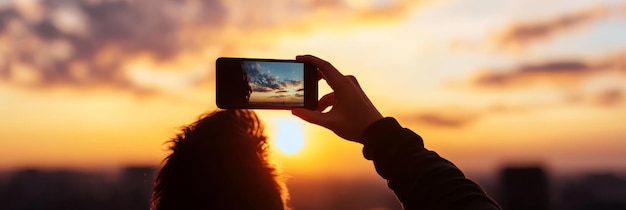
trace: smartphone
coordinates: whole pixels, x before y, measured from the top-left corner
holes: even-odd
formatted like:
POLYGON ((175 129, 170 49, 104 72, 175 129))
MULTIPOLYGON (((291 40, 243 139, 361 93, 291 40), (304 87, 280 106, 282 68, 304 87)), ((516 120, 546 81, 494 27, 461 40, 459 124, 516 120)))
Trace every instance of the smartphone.
POLYGON ((316 109, 318 100, 318 91, 317 68, 311 64, 290 60, 247 58, 233 58, 221 57, 216 60, 216 102, 218 107, 224 109, 288 109, 299 108, 316 109))

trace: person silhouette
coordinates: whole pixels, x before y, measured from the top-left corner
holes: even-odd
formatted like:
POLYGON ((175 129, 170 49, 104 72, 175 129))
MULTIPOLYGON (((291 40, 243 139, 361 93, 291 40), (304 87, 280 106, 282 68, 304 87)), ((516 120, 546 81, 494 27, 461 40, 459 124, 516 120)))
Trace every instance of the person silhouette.
POLYGON ((484 192, 480 186, 465 177, 463 173, 454 164, 435 153, 426 149, 422 138, 411 130, 402 127, 394 118, 388 117, 384 118, 365 94, 354 76, 341 74, 333 65, 326 61, 311 55, 296 56, 297 61, 310 63, 317 67, 320 75, 334 91, 320 98, 316 110, 311 110, 300 108, 292 110, 292 114, 306 121, 327 128, 346 140, 357 142, 364 145, 363 154, 366 159, 372 160, 379 175, 388 180, 388 187, 392 189, 404 208, 408 210, 419 209, 500 209, 499 205, 484 192), (332 107, 329 111, 324 112, 328 107, 332 107))
POLYGON ((235 63, 237 64, 226 63, 223 67, 227 71, 221 72, 221 76, 217 76, 224 79, 218 81, 225 81, 216 85, 221 88, 228 91, 218 91, 216 94, 219 103, 223 103, 222 106, 227 107, 244 107, 250 102, 250 98, 253 91, 251 85, 250 77, 243 67, 244 64, 235 63))
POLYGON ((267 161, 268 149, 267 139, 263 132, 263 127, 255 112, 246 110, 219 110, 202 117, 197 121, 182 128, 182 132, 170 141, 171 154, 165 158, 164 163, 158 173, 153 192, 151 210, 157 210, 214 209, 243 209, 276 210, 286 209, 287 192, 274 166, 267 161))
MULTIPOLYGON (((465 209, 482 210, 501 209, 499 205, 488 196, 479 185, 468 179, 464 175, 454 164, 440 156, 436 152, 425 149, 422 137, 410 130, 402 127, 394 118, 382 116, 363 91, 354 76, 344 76, 328 62, 311 55, 296 56, 297 61, 310 63, 317 67, 319 74, 334 91, 320 98, 317 109, 311 110, 302 108, 292 109, 292 114, 306 121, 327 128, 346 140, 364 144, 363 154, 366 159, 372 160, 379 175, 388 180, 388 187, 393 190, 405 210, 422 209, 465 209), (330 107, 329 111, 323 112, 330 107)), ((267 144, 260 121, 253 111, 239 110, 221 110, 203 117, 196 122, 183 128, 181 133, 172 140, 171 153, 165 160, 156 180, 152 201, 152 210, 188 209, 286 209, 286 191, 275 170, 267 160, 267 144)))

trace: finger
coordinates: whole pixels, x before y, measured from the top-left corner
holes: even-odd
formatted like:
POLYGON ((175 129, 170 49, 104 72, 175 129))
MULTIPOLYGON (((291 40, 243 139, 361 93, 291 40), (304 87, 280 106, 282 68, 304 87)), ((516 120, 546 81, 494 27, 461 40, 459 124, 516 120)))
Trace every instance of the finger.
POLYGON ((328 62, 324 60, 311 55, 304 55, 302 56, 296 56, 296 61, 306 62, 310 63, 317 67, 332 88, 340 81, 343 79, 343 74, 341 74, 333 65, 328 62))
POLYGON ((322 126, 324 126, 325 125, 324 114, 320 112, 306 109, 302 108, 295 108, 297 109, 292 109, 292 114, 308 122, 322 126))
POLYGON ((327 108, 334 105, 334 92, 333 92, 323 96, 318 102, 318 107, 317 105, 316 111, 321 112, 325 110, 327 108))
POLYGON ((345 77, 349 80, 352 85, 357 85, 355 86, 360 87, 356 78, 357 77, 355 77, 352 75, 346 75, 345 77))
POLYGON ((324 78, 324 76, 322 72, 318 70, 317 71, 317 79, 318 81, 324 78))

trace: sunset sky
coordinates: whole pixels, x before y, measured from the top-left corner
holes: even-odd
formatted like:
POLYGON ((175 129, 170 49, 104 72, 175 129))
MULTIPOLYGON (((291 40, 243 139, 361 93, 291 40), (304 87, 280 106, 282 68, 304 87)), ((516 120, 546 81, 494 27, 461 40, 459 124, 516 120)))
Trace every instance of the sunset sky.
MULTIPOLYGON (((312 54, 327 60, 346 75, 354 75, 383 115, 396 117, 403 124, 425 138, 426 145, 470 173, 490 173, 507 164, 542 164, 559 173, 593 170, 626 171, 626 1, 608 0, 430 0, 417 1, 405 0, 279 0, 259 1, 229 0, 0 0, 0 171, 29 167, 96 169, 108 169, 131 165, 158 165, 166 154, 164 142, 174 136, 180 126, 191 123, 202 114, 216 109, 214 81, 215 60, 221 56, 290 59, 300 54, 312 54)), ((269 136, 289 130, 302 130, 301 148, 291 155, 276 150, 275 158, 291 174, 376 174, 371 163, 363 159, 360 145, 342 140, 331 132, 300 120, 286 111, 259 111, 269 136)), ((331 91, 324 82, 320 82, 320 96, 331 91)))
POLYGON ((250 95, 249 102, 254 103, 258 102, 265 103, 269 102, 274 103, 280 103, 285 102, 296 103, 302 106, 304 99, 303 95, 304 85, 304 65, 300 63, 263 62, 247 61, 242 61, 242 67, 247 75, 252 91, 250 95))

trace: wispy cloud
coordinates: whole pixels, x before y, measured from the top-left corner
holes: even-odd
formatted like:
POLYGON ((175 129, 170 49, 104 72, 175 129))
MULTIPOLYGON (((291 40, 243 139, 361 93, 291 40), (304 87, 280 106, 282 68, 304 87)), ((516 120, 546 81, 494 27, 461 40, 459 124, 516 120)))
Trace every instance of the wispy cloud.
POLYGON ((421 125, 434 127, 451 128, 461 128, 470 125, 478 120, 483 116, 482 111, 473 109, 469 109, 457 106, 446 106, 448 107, 427 108, 423 108, 420 112, 409 114, 398 114, 396 115, 399 120, 404 121, 410 123, 415 123, 421 125))
POLYGON ((594 104, 605 106, 611 106, 616 105, 624 101, 624 90, 622 89, 612 88, 614 89, 609 89, 601 91, 594 95, 591 99, 594 104))
POLYGON ((506 88, 527 87, 531 85, 544 82, 553 85, 560 85, 578 83, 590 74, 605 70, 605 69, 592 66, 584 62, 576 60, 566 60, 564 61, 553 61, 545 63, 523 65, 507 70, 483 70, 475 75, 471 82, 476 86, 490 88, 506 88))
POLYGON ((414 122, 437 127, 459 128, 470 125, 474 122, 491 115, 512 114, 524 113, 567 106, 589 106, 597 108, 608 108, 623 107, 626 103, 626 60, 626 51, 595 58, 583 59, 565 59, 547 60, 540 62, 530 62, 507 68, 485 68, 475 71, 465 82, 451 83, 449 87, 453 90, 462 91, 488 98, 483 104, 471 110, 460 108, 438 109, 403 117, 414 122), (533 96, 531 101, 509 100, 513 98, 527 98, 531 95, 548 93, 550 97, 540 96, 533 96), (503 93, 509 98, 501 98, 503 93))
POLYGON ((605 16, 610 13, 610 9, 606 6, 597 6, 560 15, 550 19, 515 23, 506 28, 501 30, 494 35, 494 39, 499 47, 500 48, 517 51, 524 48, 529 44, 554 38, 556 36, 570 33, 575 29, 580 29, 605 16))
POLYGON ((470 83, 474 86, 482 88, 522 88, 542 83, 551 86, 570 86, 577 85, 593 76, 608 72, 616 72, 626 78, 626 53, 619 53, 614 55, 610 55, 600 59, 592 60, 572 59, 554 60, 536 63, 524 64, 507 69, 484 69, 479 71, 470 79, 470 83))
POLYGON ((595 106, 606 107, 611 107, 618 106, 626 102, 625 98, 626 90, 622 88, 616 87, 607 88, 598 90, 591 92, 581 92, 573 94, 566 98, 565 103, 576 104, 587 104, 595 106))
POLYGON ((448 113, 423 113, 417 115, 415 120, 422 123, 435 126, 442 127, 461 127, 466 125, 476 120, 478 116, 477 115, 467 116, 454 116, 448 113))
POLYGON ((482 107, 477 107, 471 108, 455 105, 444 106, 432 109, 425 108, 423 111, 409 115, 398 115, 401 120, 426 126, 455 129, 468 127, 484 118, 494 115, 509 114, 525 114, 536 110, 553 106, 553 105, 545 103, 525 104, 493 103, 482 107))
POLYGON ((534 101, 526 103, 494 102, 482 107, 476 107, 471 109, 459 107, 458 105, 453 105, 441 107, 433 109, 426 109, 420 112, 411 114, 398 114, 397 116, 400 120, 425 126, 452 129, 457 129, 469 127, 485 118, 498 115, 523 115, 548 109, 557 109, 561 108, 565 105, 571 105, 595 107, 606 108, 615 108, 619 109, 626 104, 626 89, 617 87, 613 87, 592 91, 573 92, 568 96, 564 95, 561 99, 553 101, 534 101))
POLYGON ((475 76, 470 79, 469 86, 480 90, 501 91, 509 91, 511 90, 522 91, 526 89, 541 88, 559 92, 565 99, 562 103, 581 103, 605 106, 611 106, 620 104, 624 101, 623 94, 626 88, 626 65, 626 53, 619 53, 594 60, 580 60, 572 59, 564 61, 552 61, 536 64, 522 65, 509 69, 496 69, 479 71, 475 76))

